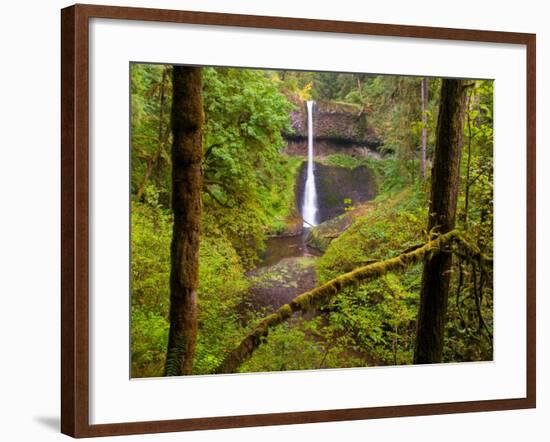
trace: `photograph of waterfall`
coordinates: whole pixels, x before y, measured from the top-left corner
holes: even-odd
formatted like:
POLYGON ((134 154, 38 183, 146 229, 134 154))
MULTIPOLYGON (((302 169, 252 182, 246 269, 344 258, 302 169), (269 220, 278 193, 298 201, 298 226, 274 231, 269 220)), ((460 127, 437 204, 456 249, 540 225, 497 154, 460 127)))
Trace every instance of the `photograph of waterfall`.
POLYGON ((337 369, 424 364, 493 361, 493 80, 350 73, 132 63, 130 67, 131 132, 130 215, 131 259, 131 378, 306 370, 337 369))

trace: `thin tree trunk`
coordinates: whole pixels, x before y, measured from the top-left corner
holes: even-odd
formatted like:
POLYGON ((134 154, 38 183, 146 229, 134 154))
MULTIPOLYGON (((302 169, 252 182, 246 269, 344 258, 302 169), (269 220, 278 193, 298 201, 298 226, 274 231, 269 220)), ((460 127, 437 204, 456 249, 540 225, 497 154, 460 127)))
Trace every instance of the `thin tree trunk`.
POLYGON ((469 199, 471 180, 471 155, 472 133, 471 111, 472 93, 469 93, 467 101, 467 109, 466 113, 467 117, 468 142, 467 147, 467 167, 464 206, 464 220, 466 226, 468 223, 469 199))
POLYGON ((149 179, 155 164, 157 157, 158 153, 153 157, 149 158, 148 162, 147 163, 147 167, 143 177, 142 181, 138 190, 136 194, 136 201, 140 201, 144 193, 146 185, 149 179))
MULTIPOLYGON (((143 195, 147 183, 155 167, 158 169, 162 151, 163 152, 166 141, 163 132, 164 109, 165 105, 165 93, 167 77, 167 70, 166 66, 163 70, 159 93, 160 97, 159 112, 158 139, 158 148, 154 156, 149 159, 147 163, 147 167, 141 184, 136 195, 136 199, 140 201, 143 195)), ((158 184, 158 177, 157 180, 157 187, 161 187, 158 184)))
POLYGON ((157 189, 161 190, 161 179, 163 175, 163 167, 164 163, 162 154, 165 148, 166 143, 168 139, 169 129, 164 127, 164 115, 166 96, 166 85, 168 78, 168 67, 164 66, 162 74, 160 97, 159 122, 158 129, 158 139, 159 147, 155 162, 155 180, 157 189))
POLYGON ((426 176, 426 162, 427 140, 427 131, 428 119, 427 114, 428 102, 429 98, 428 95, 429 91, 428 86, 428 81, 427 77, 424 77, 421 82, 421 91, 422 113, 422 134, 421 157, 421 169, 422 177, 425 178, 426 176))
POLYGON ((203 151, 202 146, 202 130, 204 121, 202 99, 202 69, 193 67, 173 66, 173 93, 171 123, 173 136, 172 153, 172 206, 174 217, 171 253, 170 294, 170 328, 165 371, 165 375, 175 375, 190 374, 192 370, 197 330, 197 299, 199 256, 199 231, 202 206, 200 196, 203 178, 201 168, 203 151))
MULTIPOLYGON (((442 83, 436 140, 431 179, 431 194, 429 211, 428 230, 431 234, 443 234, 454 229, 460 174, 460 162, 462 139, 464 126, 465 94, 466 83, 462 80, 443 79, 442 83)), ((442 361, 443 345, 452 259, 451 254, 440 251, 428 256, 425 260, 423 272, 414 359, 414 364, 437 363, 442 361)))

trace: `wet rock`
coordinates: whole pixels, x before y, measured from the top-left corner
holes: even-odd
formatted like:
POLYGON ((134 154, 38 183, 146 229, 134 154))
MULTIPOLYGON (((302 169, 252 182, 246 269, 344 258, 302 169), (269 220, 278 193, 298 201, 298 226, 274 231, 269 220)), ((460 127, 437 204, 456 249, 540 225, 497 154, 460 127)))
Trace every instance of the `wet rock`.
MULTIPOLYGON (((326 165, 316 162, 314 170, 317 191, 318 207, 318 222, 322 223, 345 213, 347 207, 352 206, 356 206, 360 204, 373 199, 376 194, 376 186, 373 174, 366 166, 360 166, 353 169, 337 166, 326 165)), ((306 168, 303 164, 298 176, 296 199, 297 207, 302 207, 306 175, 306 168)))
POLYGON ((296 210, 296 213, 283 220, 283 224, 275 231, 270 233, 270 237, 280 238, 289 237, 294 237, 299 236, 303 234, 303 219, 296 210))

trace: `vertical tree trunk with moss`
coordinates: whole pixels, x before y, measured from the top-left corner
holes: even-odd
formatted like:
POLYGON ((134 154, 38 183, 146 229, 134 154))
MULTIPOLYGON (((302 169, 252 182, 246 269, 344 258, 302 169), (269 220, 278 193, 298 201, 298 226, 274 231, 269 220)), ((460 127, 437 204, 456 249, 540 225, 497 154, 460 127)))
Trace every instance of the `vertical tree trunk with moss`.
POLYGON ((171 121, 173 138, 172 151, 172 206, 174 218, 171 248, 170 299, 170 327, 165 374, 175 376, 185 374, 191 374, 195 347, 197 328, 197 299, 199 256, 199 234, 201 213, 202 161, 203 157, 202 140, 202 131, 204 120, 202 98, 202 73, 200 68, 191 67, 173 66, 173 92, 171 121))
MULTIPOLYGON (((442 83, 435 149, 432 168, 431 183, 431 195, 429 211, 428 230, 433 234, 442 234, 454 229, 460 174, 460 162, 464 120, 466 83, 462 80, 443 79, 442 83)), ((417 332, 414 359, 414 364, 435 363, 441 362, 442 358, 452 258, 451 253, 437 252, 425 259, 423 271, 419 310, 417 322, 417 332)))

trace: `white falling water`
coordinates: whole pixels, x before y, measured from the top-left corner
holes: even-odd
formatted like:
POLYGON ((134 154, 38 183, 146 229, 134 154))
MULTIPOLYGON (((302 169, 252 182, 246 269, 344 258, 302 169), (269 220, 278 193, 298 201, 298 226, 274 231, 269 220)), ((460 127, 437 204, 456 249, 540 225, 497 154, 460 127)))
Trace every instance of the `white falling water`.
POLYGON ((317 198, 315 180, 313 168, 313 101, 307 101, 308 123, 308 153, 307 174, 302 211, 302 215, 305 227, 309 227, 317 225, 317 198))

